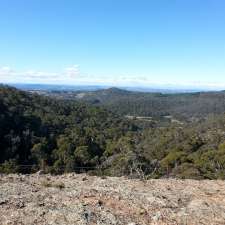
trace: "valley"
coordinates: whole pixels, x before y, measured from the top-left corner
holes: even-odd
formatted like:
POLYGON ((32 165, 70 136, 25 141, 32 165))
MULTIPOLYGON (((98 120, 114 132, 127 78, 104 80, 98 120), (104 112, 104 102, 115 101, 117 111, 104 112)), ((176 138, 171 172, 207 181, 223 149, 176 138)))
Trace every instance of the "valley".
POLYGON ((83 97, 67 99, 67 92, 57 92, 57 97, 53 92, 41 93, 23 91, 3 85, 0 89, 0 145, 1 149, 0 164, 0 173, 32 173, 41 169, 47 173, 60 174, 70 172, 80 172, 80 168, 91 175, 118 176, 126 176, 132 178, 160 178, 225 179, 225 139, 224 92, 173 94, 147 93, 131 92, 113 88, 91 92, 87 91, 83 97))

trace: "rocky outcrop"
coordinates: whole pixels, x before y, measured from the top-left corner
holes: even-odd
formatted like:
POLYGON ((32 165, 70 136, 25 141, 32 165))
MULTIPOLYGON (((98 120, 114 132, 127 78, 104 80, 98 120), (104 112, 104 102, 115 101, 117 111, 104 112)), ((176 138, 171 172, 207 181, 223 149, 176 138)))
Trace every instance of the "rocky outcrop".
POLYGON ((59 176, 54 176, 38 174, 31 175, 1 175, 0 180, 0 225, 16 224, 25 225, 50 225, 57 224, 62 225, 66 224, 89 225, 174 225, 178 224, 189 225, 194 225, 203 224, 212 225, 225 224, 225 182, 217 180, 214 181, 204 180, 205 181, 165 179, 143 181, 112 177, 98 177, 74 174, 67 174, 59 176))

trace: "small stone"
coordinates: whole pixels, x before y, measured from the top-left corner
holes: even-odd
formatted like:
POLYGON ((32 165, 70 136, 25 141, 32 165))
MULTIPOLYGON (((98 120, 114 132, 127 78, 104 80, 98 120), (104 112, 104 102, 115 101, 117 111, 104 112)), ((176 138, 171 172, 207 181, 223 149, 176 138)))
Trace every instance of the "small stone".
POLYGON ((161 217, 161 213, 159 212, 158 212, 151 218, 155 221, 158 221, 161 217))
POLYGON ((7 203, 9 201, 5 200, 0 200, 0 205, 3 205, 7 203))
POLYGON ((89 179, 87 177, 83 177, 82 180, 83 181, 87 181, 89 179))
POLYGON ((36 172, 36 175, 43 175, 44 173, 44 171, 42 170, 38 170, 40 171, 36 172))
POLYGON ((101 206, 103 205, 103 201, 102 200, 98 200, 98 205, 101 206))
POLYGON ((139 214, 142 215, 146 214, 146 210, 144 209, 140 209, 139 214))

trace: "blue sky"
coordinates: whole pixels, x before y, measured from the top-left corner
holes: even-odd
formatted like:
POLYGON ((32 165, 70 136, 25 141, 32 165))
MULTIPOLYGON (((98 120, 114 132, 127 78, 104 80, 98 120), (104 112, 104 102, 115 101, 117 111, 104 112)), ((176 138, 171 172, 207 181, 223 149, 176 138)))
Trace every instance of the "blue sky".
POLYGON ((0 82, 56 83, 73 84, 89 84, 93 83, 119 85, 165 85, 169 84, 178 86, 187 85, 218 87, 225 87, 225 0, 220 0, 0 0, 0 82))

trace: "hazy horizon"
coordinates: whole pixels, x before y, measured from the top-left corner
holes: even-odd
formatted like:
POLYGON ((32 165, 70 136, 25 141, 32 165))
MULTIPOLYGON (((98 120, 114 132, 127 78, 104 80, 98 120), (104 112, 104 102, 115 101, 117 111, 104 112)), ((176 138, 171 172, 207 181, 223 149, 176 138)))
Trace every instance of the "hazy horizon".
POLYGON ((93 84, 54 84, 48 83, 50 84, 34 83, 0 83, 0 85, 5 85, 18 88, 18 89, 25 90, 39 90, 50 91, 54 90, 71 91, 93 91, 114 88, 116 88, 129 91, 148 92, 157 93, 178 93, 205 92, 224 91, 225 89, 221 88, 210 87, 204 86, 179 86, 170 84, 166 85, 157 85, 145 86, 129 85, 97 84, 99 83, 93 84))

